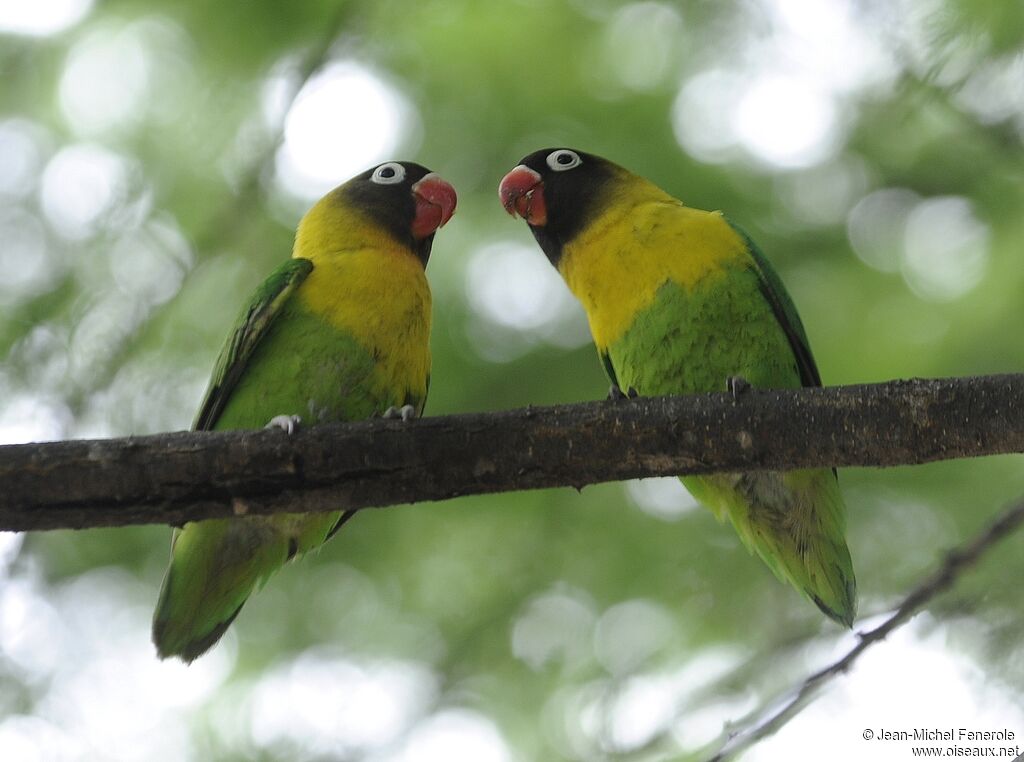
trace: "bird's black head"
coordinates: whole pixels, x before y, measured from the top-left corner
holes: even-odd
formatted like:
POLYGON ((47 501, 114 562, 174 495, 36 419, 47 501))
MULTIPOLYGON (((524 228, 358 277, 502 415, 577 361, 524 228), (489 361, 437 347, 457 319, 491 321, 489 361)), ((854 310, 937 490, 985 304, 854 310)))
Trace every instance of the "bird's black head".
POLYGON ((337 189, 340 202, 363 213, 366 217, 390 233, 395 239, 411 248, 425 265, 429 257, 434 233, 450 219, 455 210, 457 198, 454 188, 437 174, 416 163, 400 161, 390 161, 372 168, 353 178, 337 189))
POLYGON ((599 214, 606 204, 615 178, 623 172, 620 167, 600 157, 568 148, 546 148, 528 155, 504 177, 499 186, 499 196, 505 209, 512 215, 518 214, 526 220, 539 244, 552 263, 557 267, 564 247, 599 214))

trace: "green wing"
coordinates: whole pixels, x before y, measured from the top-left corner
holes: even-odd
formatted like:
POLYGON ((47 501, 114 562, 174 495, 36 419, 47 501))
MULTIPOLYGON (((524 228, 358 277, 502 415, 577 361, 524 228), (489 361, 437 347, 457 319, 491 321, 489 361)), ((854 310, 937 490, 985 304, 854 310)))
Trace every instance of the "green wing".
POLYGON ((804 327, 795 307, 782 282, 766 258, 747 233, 732 222, 727 220, 728 224, 740 235, 745 242, 759 280, 760 291, 771 307, 776 318, 786 335, 797 363, 802 385, 806 387, 820 387, 822 384, 819 372, 812 354, 804 327))
MULTIPOLYGON (((786 334, 798 365, 802 386, 807 387, 822 387, 820 375, 814 359, 804 327, 798 313, 781 280, 759 248, 744 230, 727 220, 728 224, 742 237, 752 258, 758 275, 760 290, 770 305, 776 318, 786 334)), ((837 477, 837 469, 831 468, 833 475, 837 477)))
POLYGON ((220 353, 208 388, 193 425, 193 430, 211 430, 216 423, 234 388, 244 372, 248 360, 256 347, 280 312, 282 307, 314 268, 313 263, 306 259, 294 258, 285 262, 272 273, 257 290, 252 300, 239 317, 237 327, 226 342, 220 353))

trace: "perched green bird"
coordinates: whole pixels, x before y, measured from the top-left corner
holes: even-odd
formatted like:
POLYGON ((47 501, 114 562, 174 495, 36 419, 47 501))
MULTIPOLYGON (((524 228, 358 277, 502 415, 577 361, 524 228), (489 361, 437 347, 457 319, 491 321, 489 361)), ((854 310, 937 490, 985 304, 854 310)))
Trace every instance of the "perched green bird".
MULTIPOLYGON (((307 422, 345 421, 397 414, 404 418, 421 413, 428 390, 431 297, 425 273, 435 231, 449 220, 458 201, 453 187, 423 166, 407 162, 387 162, 356 176, 318 201, 299 223, 291 259, 278 268, 256 292, 222 350, 193 428, 197 430, 249 429, 276 425, 290 432, 300 417, 307 422)), ((209 649, 224 633, 250 594, 288 560, 323 544, 353 513, 341 511, 191 522, 173 534, 171 558, 154 616, 152 637, 161 658, 176 656, 189 663, 209 649)))
MULTIPOLYGON (((648 181, 600 157, 566 148, 551 148, 526 156, 500 183, 499 196, 507 211, 525 218, 539 245, 585 308, 597 350, 617 394, 653 396, 707 392, 742 387, 741 379, 756 387, 787 388, 822 384, 799 316, 779 277, 750 239, 718 213, 689 208, 648 181)), ((789 582, 834 620, 851 627, 856 611, 856 585, 850 556, 844 537, 844 505, 833 470, 818 469, 787 472, 729 473, 682 478, 686 487, 722 521, 728 516, 746 546, 761 557, 779 578, 789 582)))

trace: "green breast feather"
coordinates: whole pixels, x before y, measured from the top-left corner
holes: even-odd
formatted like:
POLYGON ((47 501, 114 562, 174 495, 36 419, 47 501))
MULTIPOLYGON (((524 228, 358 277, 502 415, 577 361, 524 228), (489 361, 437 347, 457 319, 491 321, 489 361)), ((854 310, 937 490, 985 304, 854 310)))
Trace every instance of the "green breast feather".
POLYGON ((637 314, 631 326, 622 337, 608 348, 609 357, 623 387, 631 386, 644 395, 652 395, 725 391, 728 376, 741 376, 757 387, 795 387, 801 384, 800 371, 786 336, 760 292, 758 274, 750 267, 733 266, 689 290, 669 280, 661 286, 652 305, 637 314))

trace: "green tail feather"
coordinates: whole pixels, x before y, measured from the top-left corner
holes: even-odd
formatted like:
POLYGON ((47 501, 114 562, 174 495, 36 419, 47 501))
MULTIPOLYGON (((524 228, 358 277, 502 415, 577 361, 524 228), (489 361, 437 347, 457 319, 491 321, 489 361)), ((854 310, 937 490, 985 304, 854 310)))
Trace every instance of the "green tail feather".
POLYGON ((791 584, 829 617, 848 627, 852 627, 856 612, 856 586, 851 557, 844 538, 844 506, 834 475, 826 470, 777 473, 730 474, 682 478, 684 485, 721 520, 728 517, 748 549, 760 556, 780 579, 791 584))
POLYGON ((153 622, 153 640, 161 658, 176 656, 189 663, 213 646, 238 614, 247 597, 289 559, 291 547, 287 536, 264 519, 233 519, 229 520, 213 520, 187 524, 175 537, 171 561, 163 583, 153 622))

